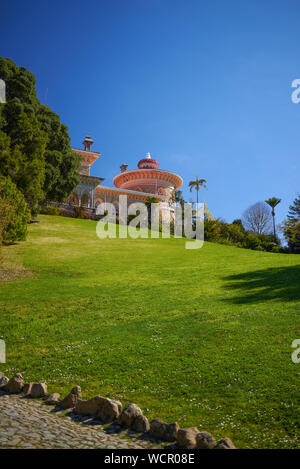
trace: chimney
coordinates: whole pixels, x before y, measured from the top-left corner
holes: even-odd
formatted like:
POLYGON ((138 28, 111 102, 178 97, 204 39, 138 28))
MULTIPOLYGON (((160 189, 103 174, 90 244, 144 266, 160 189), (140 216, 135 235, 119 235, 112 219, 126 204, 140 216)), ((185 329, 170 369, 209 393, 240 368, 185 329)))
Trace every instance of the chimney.
POLYGON ((88 135, 83 142, 85 152, 86 151, 91 151, 91 147, 94 142, 91 137, 92 136, 88 135))
POLYGON ((120 167, 122 173, 127 171, 127 169, 128 165, 126 164, 122 164, 120 167))

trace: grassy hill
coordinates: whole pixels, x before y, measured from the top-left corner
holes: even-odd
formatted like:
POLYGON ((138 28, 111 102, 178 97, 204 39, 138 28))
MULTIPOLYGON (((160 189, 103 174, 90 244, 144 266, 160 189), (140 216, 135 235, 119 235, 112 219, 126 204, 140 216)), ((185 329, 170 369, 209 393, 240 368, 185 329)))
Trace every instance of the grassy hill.
POLYGON ((300 366, 291 362, 291 342, 300 336, 300 256, 250 251, 206 242, 201 250, 185 250, 183 240, 112 239, 98 240, 95 231, 96 223, 92 221, 45 216, 40 216, 39 223, 31 225, 29 239, 24 243, 4 248, 5 264, 19 266, 17 273, 11 280, 0 283, 0 334, 7 344, 7 363, 0 367, 6 373, 22 372, 28 380, 46 380, 49 390, 67 393, 74 384, 81 384, 85 398, 100 394, 139 404, 149 419, 156 417, 212 432, 217 437, 230 436, 239 447, 296 447, 299 436, 299 382, 300 366))

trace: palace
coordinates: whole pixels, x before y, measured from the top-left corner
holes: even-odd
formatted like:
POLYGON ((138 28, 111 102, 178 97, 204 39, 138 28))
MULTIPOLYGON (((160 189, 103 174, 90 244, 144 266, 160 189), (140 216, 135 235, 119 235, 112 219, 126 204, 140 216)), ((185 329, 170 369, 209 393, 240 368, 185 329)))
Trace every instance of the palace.
POLYGON ((84 206, 89 212, 96 213, 97 206, 101 204, 105 210, 105 203, 111 203, 115 205, 117 214, 118 214, 119 200, 119 195, 127 195, 128 207, 138 202, 146 202, 149 197, 155 197, 160 207, 160 212, 163 218, 174 213, 174 193, 182 184, 182 178, 176 174, 172 172, 160 169, 157 161, 151 157, 150 152, 138 162, 137 169, 127 170, 128 164, 123 164, 120 166, 121 172, 114 177, 113 182, 115 187, 105 186, 101 184, 104 179, 99 177, 90 176, 90 168, 95 161, 101 156, 101 153, 92 151, 91 148, 93 141, 91 137, 87 136, 83 142, 84 147, 82 150, 78 149, 71 149, 81 156, 81 164, 79 169, 80 177, 80 183, 76 189, 67 200, 67 205, 72 206, 84 206))

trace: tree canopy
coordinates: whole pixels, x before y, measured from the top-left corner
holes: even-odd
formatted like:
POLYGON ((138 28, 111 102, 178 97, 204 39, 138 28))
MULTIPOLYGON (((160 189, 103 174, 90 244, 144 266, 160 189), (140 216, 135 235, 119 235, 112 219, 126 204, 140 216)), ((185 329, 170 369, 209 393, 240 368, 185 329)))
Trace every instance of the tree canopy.
POLYGON ((248 230, 258 234, 269 233, 271 226, 271 221, 272 217, 270 212, 266 205, 262 202, 258 202, 252 205, 243 213, 242 220, 244 227, 248 230))
POLYGON ((300 221, 300 195, 298 195, 294 200, 292 205, 290 205, 287 217, 290 220, 296 220, 300 221))
POLYGON ((300 194, 294 199, 293 204, 290 205, 288 213, 287 218, 284 222, 283 230, 285 238, 291 251, 291 252, 299 254, 300 252, 300 194))
POLYGON ((16 241, 20 241, 25 240, 27 232, 27 224, 30 218, 30 214, 25 202, 23 194, 19 191, 14 183, 8 178, 0 176, 0 244, 3 240, 6 243, 12 243, 16 241))
POLYGON ((10 177, 17 187, 23 194, 32 214, 37 213, 41 202, 47 200, 63 202, 79 183, 79 176, 77 171, 80 161, 80 157, 72 152, 67 127, 61 123, 58 115, 52 111, 48 106, 42 105, 36 95, 36 80, 34 75, 24 67, 19 67, 10 59, 0 58, 0 78, 6 82, 6 104, 0 104, 0 175, 10 177))
POLYGON ((265 201, 266 205, 267 204, 271 207, 271 211, 273 219, 273 230, 274 238, 276 238, 275 218, 275 208, 281 201, 282 200, 276 197, 272 197, 266 200, 265 201))

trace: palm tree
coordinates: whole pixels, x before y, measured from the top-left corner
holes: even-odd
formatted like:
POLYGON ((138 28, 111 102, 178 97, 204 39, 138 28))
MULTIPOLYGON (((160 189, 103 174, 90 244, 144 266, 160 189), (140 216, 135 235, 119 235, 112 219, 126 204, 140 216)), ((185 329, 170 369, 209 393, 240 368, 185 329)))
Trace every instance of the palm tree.
POLYGON ((276 238, 275 220, 275 208, 281 201, 282 200, 275 197, 273 197, 266 200, 265 201, 271 208, 272 210, 273 224, 274 238, 276 238))
POLYGON ((196 179, 189 182, 190 191, 193 192, 191 191, 195 188, 197 192, 197 211, 198 209, 198 196, 200 188, 201 187, 207 188, 206 183, 208 182, 204 179, 198 179, 198 175, 196 175, 196 179))

